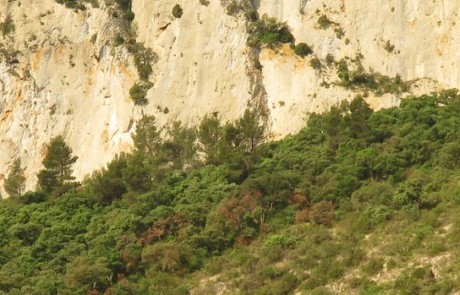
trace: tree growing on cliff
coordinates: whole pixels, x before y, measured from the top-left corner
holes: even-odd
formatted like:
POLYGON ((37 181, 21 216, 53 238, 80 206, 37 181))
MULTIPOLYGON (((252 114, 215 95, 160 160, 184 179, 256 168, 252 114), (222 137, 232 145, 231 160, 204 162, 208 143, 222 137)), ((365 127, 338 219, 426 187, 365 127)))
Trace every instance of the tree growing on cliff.
POLYGON ((205 154, 206 159, 206 163, 211 164, 218 165, 220 162, 218 158, 219 147, 219 143, 222 139, 223 135, 223 129, 220 120, 215 116, 205 116, 200 123, 197 134, 200 144, 199 150, 205 154))
POLYGON ((149 156, 153 156, 158 150, 161 143, 160 132, 156 125, 156 120, 154 116, 145 115, 137 122, 136 133, 132 136, 136 152, 141 153, 145 157, 149 156))
POLYGON ((72 149, 67 145, 62 136, 59 136, 52 138, 47 148, 47 153, 42 163, 46 167, 37 174, 39 187, 47 191, 51 191, 56 188, 63 185, 67 181, 75 178, 71 176, 72 172, 71 166, 77 161, 78 157, 72 155, 72 149))
POLYGON ((247 152, 253 152, 257 146, 263 142, 265 133, 265 126, 262 121, 263 121, 262 116, 259 111, 255 110, 250 110, 246 109, 242 117, 236 122, 236 126, 241 134, 242 140, 241 142, 247 152))
POLYGON ((5 180, 4 184, 4 188, 10 197, 16 198, 17 197, 21 197, 24 191, 25 185, 25 181, 26 179, 24 175, 24 171, 21 167, 21 162, 19 158, 14 161, 14 162, 10 172, 5 180))

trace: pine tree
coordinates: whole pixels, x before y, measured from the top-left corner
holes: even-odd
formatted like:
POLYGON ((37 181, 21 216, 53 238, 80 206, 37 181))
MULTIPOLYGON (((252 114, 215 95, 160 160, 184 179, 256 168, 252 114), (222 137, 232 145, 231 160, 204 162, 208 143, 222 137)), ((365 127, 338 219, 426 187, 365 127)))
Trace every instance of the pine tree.
POLYGON ((218 156, 219 144, 220 140, 222 139, 223 131, 220 121, 216 116, 208 117, 210 116, 205 116, 201 122, 198 131, 198 136, 200 144, 200 151, 204 153, 206 157, 206 163, 211 164, 219 164, 218 156))
POLYGON ((21 197, 24 191, 25 185, 25 181, 26 179, 24 175, 24 171, 21 167, 21 162, 19 158, 14 161, 14 162, 10 172, 5 180, 4 184, 4 188, 10 197, 16 198, 17 197, 21 197))
POLYGON ((62 186, 65 181, 75 179, 71 176, 72 172, 71 166, 77 161, 78 157, 72 155, 72 150, 65 142, 62 136, 58 136, 50 140, 45 158, 42 162, 45 168, 39 172, 37 176, 39 180, 39 186, 46 191, 50 191, 57 187, 62 186))
POLYGON ((141 153, 145 156, 150 156, 154 155, 157 151, 161 142, 160 137, 160 133, 156 126, 156 121, 154 116, 145 115, 137 122, 136 133, 132 136, 134 144, 136 151, 141 153))
POLYGON ((167 134, 168 138, 164 142, 161 147, 161 151, 164 157, 164 161, 171 165, 172 169, 182 169, 193 166, 195 159, 197 149, 196 140, 196 130, 182 125, 181 121, 174 121, 168 129, 167 134))
POLYGON ((246 152, 253 152, 257 146, 263 142, 265 134, 265 126, 262 122, 262 117, 257 110, 251 111, 246 109, 243 115, 236 123, 236 127, 238 128, 242 138, 242 143, 245 148, 246 152))

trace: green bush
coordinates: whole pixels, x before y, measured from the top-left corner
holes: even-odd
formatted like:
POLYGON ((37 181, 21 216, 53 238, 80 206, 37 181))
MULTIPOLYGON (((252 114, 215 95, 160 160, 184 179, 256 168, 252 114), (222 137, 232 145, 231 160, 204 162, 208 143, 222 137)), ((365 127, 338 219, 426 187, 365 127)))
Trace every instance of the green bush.
POLYGON ((82 2, 93 2, 89 0, 80 1, 74 0, 56 0, 56 2, 60 4, 64 4, 67 8, 78 10, 86 10, 86 8, 82 2))
MULTIPOLYGON (((117 18, 120 14, 121 15, 123 19, 127 21, 128 25, 129 26, 134 19, 135 15, 131 9, 132 5, 132 0, 115 0, 116 6, 112 11, 112 16, 117 18)), ((105 2, 109 6, 113 3, 105 2)), ((91 0, 93 3, 95 0, 91 0)), ((85 1, 91 1, 87 0, 85 1)))
POLYGON ((293 241, 289 238, 284 236, 278 235, 270 235, 264 243, 263 247, 269 248, 277 246, 285 247, 289 246, 292 242, 293 241))
POLYGON ((350 71, 348 63, 343 59, 337 63, 337 72, 339 79, 338 85, 351 89, 360 88, 366 89, 372 91, 377 95, 382 95, 386 93, 402 93, 407 92, 410 88, 409 84, 403 81, 399 75, 392 78, 381 74, 380 73, 366 72, 359 58, 358 58, 353 61, 355 64, 355 69, 350 71))
POLYGON ((172 11, 172 15, 176 18, 181 18, 183 14, 183 10, 179 4, 177 4, 173 7, 172 11))
POLYGON ((116 33, 114 40, 114 44, 115 46, 119 46, 123 44, 124 44, 125 41, 123 37, 119 32, 117 35, 116 33))
POLYGON ((0 23, 0 30, 3 36, 6 36, 11 33, 15 31, 15 26, 12 18, 10 17, 12 16, 8 16, 5 20, 4 22, 0 23))
POLYGON ((273 284, 272 292, 275 294, 289 294, 296 288, 299 283, 299 282, 298 278, 293 274, 291 273, 287 273, 281 277, 277 282, 273 284))
POLYGON ((24 203, 25 204, 39 203, 43 202, 47 200, 48 196, 46 193, 40 191, 36 192, 27 191, 23 196, 22 196, 20 201, 24 203))
POLYGON ((147 102, 146 96, 148 91, 153 85, 150 83, 136 83, 130 88, 129 93, 131 98, 134 102, 136 105, 146 104, 147 102))
POLYGON ((325 60, 326 60, 326 63, 328 67, 332 66, 334 64, 335 60, 333 55, 329 53, 328 53, 325 60))
POLYGON ((132 22, 134 20, 135 16, 135 15, 133 11, 129 9, 130 10, 125 11, 124 16, 123 14, 123 18, 127 20, 128 22, 132 22))
POLYGON ((313 69, 317 70, 320 70, 322 66, 321 61, 316 57, 315 57, 310 60, 310 65, 313 69))
MULTIPOLYGON (((458 289, 459 262, 454 256, 460 235, 459 191, 460 170, 445 164, 456 159, 456 147, 449 144, 459 141, 460 101, 456 91, 403 99, 399 107, 373 112, 362 98, 358 97, 323 114, 310 114, 308 126, 297 134, 275 142, 265 143, 266 123, 257 111, 249 111, 239 120, 222 125, 217 114, 203 121, 198 132, 177 122, 165 127, 157 125, 154 116, 145 116, 135 124, 133 153, 119 155, 104 168, 88 177, 81 186, 66 182, 59 193, 30 192, 13 199, 0 200, 0 293, 11 294, 185 294, 192 289, 201 294, 213 294, 224 286, 243 294, 326 294, 339 284, 346 294, 449 294, 458 289), (386 260, 386 270, 399 276, 386 282, 372 282, 372 277, 382 272, 386 260), (292 223, 297 210, 304 210, 312 222, 292 223), (434 254, 439 275, 435 277, 428 258, 434 254), (439 152, 452 153, 441 162, 439 152), (367 232, 360 227, 364 218, 367 232), (436 200, 429 207, 426 200, 436 200), (198 142, 203 147, 197 152, 198 142)), ((18 162, 16 175, 23 174, 18 162)), ((69 172, 69 166, 59 173, 69 172)))
POLYGON ((372 276, 377 274, 378 273, 383 269, 384 262, 382 259, 378 259, 372 258, 374 259, 370 259, 367 264, 366 264, 362 267, 362 271, 368 275, 372 276))
POLYGON ((130 44, 127 46, 129 51, 134 54, 134 62, 136 66, 138 72, 139 78, 143 81, 148 81, 149 78, 153 71, 152 66, 158 59, 157 55, 151 48, 147 48, 141 43, 136 43, 134 44, 130 44))
POLYGON ((298 56, 304 57, 308 55, 313 53, 312 49, 305 43, 300 43, 295 46, 294 51, 298 56))
POLYGON ((265 45, 269 47, 273 47, 281 43, 294 43, 294 36, 290 32, 288 27, 286 23, 280 23, 274 18, 265 16, 261 19, 250 23, 249 28, 250 38, 249 36, 248 42, 249 46, 258 47, 265 45))
POLYGON ((389 40, 387 40, 384 45, 384 49, 389 53, 393 53, 393 52, 395 48, 396 47, 392 44, 391 43, 389 40))
POLYGON ((451 142, 446 144, 439 150, 438 157, 438 161, 441 166, 447 169, 456 169, 460 168, 460 141, 455 141, 457 142, 451 142))
POLYGON ((123 10, 127 10, 131 8, 132 4, 132 0, 115 0, 115 1, 119 7, 123 10))
POLYGON ((391 214, 391 209, 386 206, 382 205, 379 205, 375 206, 371 206, 367 207, 363 213, 361 221, 362 220, 366 225, 367 229, 373 228, 373 227, 386 221, 390 218, 391 214))
POLYGON ((323 29, 327 29, 332 23, 328 18, 326 15, 322 15, 318 18, 317 22, 320 26, 323 29))
POLYGON ((237 2, 238 1, 232 0, 226 6, 226 13, 229 15, 235 15, 242 11, 244 11, 244 6, 237 2))

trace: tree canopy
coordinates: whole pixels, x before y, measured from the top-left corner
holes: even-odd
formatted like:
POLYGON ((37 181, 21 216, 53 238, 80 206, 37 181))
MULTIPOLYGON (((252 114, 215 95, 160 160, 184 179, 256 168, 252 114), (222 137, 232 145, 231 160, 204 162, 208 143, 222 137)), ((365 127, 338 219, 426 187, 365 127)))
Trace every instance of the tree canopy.
POLYGON ((46 155, 42 162, 45 168, 37 174, 39 187, 46 191, 50 191, 57 187, 62 186, 67 181, 74 179, 72 175, 72 165, 77 161, 78 157, 72 155, 72 150, 66 143, 63 137, 59 135, 51 139, 50 143, 47 146, 46 155))
POLYGON ((5 180, 4 184, 4 188, 10 197, 21 197, 24 192, 26 179, 24 175, 24 171, 21 167, 21 161, 18 157, 14 162, 11 168, 10 172, 5 180))
MULTIPOLYGON (((196 130, 177 122, 160 129, 150 116, 140 120, 134 136, 135 148, 132 154, 119 154, 107 166, 88 177, 78 189, 68 189, 55 199, 53 191, 30 192, 0 202, 0 293, 15 294, 213 294, 223 286, 242 294, 329 294, 331 286, 341 285, 347 294, 450 294, 460 290, 457 274, 460 267, 459 259, 448 259, 459 255, 460 197, 459 189, 460 169, 459 153, 460 95, 455 91, 403 99, 400 106, 374 112, 360 96, 323 114, 310 114, 307 126, 298 133, 276 142, 265 142, 266 128, 261 114, 251 109, 235 122, 222 122, 215 116, 207 116, 196 130)), ((50 142, 43 176, 49 174, 53 183, 68 181, 75 158, 62 138, 50 142), (53 149, 62 161, 50 158, 53 149)))

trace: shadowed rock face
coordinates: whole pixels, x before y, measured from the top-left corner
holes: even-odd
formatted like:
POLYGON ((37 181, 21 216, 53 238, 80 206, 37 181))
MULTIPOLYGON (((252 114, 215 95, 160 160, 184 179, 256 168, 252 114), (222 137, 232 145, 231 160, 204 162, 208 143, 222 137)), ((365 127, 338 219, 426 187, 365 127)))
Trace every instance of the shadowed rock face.
MULTIPOLYGON (((36 1, 0 1, 0 24, 10 19, 16 29, 0 37, 0 155, 0 179, 6 175, 15 158, 20 157, 26 169, 28 188, 32 188, 36 181, 35 173, 40 169, 45 147, 51 137, 62 133, 79 159, 75 165, 75 177, 80 178, 103 165, 119 152, 129 150, 136 120, 144 113, 156 115, 161 126, 173 118, 194 124, 207 113, 218 112, 224 121, 235 119, 249 106, 263 107, 268 111, 272 137, 276 138, 297 131, 303 126, 308 113, 322 111, 344 99, 351 99, 357 93, 335 85, 337 78, 335 67, 324 67, 319 71, 310 67, 312 56, 300 59, 287 44, 276 49, 253 50, 247 46, 247 22, 243 15, 228 15, 220 0, 211 0, 209 6, 201 5, 199 1, 133 0, 134 24, 138 41, 158 55, 150 80, 154 86, 147 92, 147 105, 135 106, 129 96, 129 89, 139 79, 132 55, 124 46, 115 46, 114 38, 124 28, 103 3, 97 9, 87 5, 87 10, 75 12, 51 0, 36 1), (184 11, 181 18, 172 17, 172 8, 179 3, 184 11), (254 58, 258 58, 262 67, 255 67, 254 58)), ((459 87, 460 79, 458 70, 460 61, 456 47, 460 40, 460 26, 456 22, 460 4, 453 1, 389 1, 385 3, 356 1, 295 1, 265 0, 254 3, 260 16, 265 14, 287 22, 297 42, 307 42, 323 64, 328 53, 337 60, 362 54, 364 67, 389 76, 400 75, 405 80, 416 80, 418 87, 411 87, 415 93, 426 92, 439 87, 459 87), (318 23, 318 18, 325 15, 332 23, 324 30, 318 23)), ((375 109, 399 104, 399 96, 391 95, 376 96, 371 93, 367 99, 375 109)))

